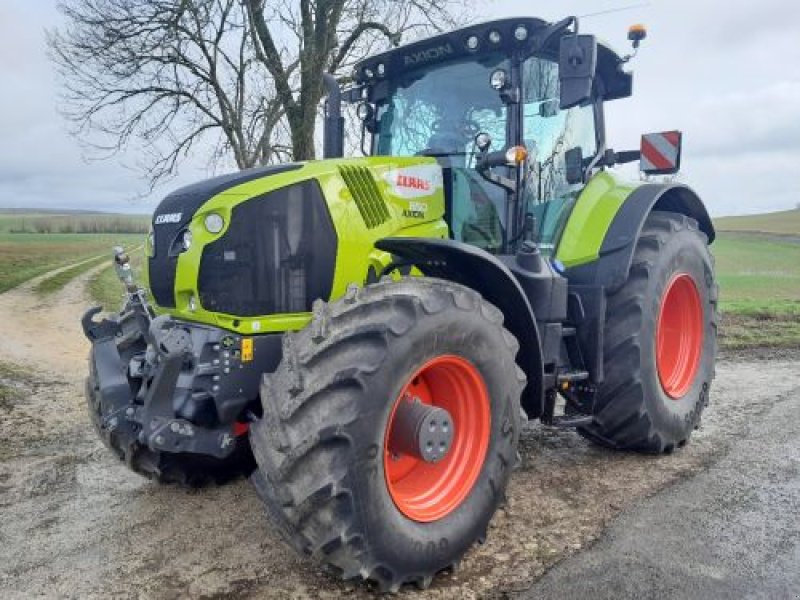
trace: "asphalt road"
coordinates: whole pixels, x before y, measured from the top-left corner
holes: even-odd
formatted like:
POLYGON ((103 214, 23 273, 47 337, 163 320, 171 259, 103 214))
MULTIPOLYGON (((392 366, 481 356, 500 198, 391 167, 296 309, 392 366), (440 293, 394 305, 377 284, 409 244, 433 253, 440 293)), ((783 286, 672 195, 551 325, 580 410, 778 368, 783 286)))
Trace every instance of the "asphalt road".
POLYGON ((756 418, 738 440, 734 440, 728 453, 702 473, 667 489, 623 512, 592 547, 561 562, 520 597, 541 599, 546 598, 701 598, 705 600, 737 598, 800 599, 800 387, 777 398, 773 407, 756 418))

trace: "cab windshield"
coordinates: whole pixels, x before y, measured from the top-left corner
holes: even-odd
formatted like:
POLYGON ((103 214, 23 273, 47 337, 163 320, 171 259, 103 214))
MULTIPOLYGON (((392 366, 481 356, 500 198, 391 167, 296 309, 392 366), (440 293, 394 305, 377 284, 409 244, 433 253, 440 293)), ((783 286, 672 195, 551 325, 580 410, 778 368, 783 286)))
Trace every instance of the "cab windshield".
POLYGON ((474 136, 483 130, 491 135, 496 148, 504 148, 506 144, 506 109, 497 92, 489 86, 490 74, 497 68, 508 69, 508 60, 500 54, 481 58, 435 65, 407 73, 392 81, 388 100, 378 107, 379 128, 377 138, 377 154, 394 156, 424 154, 460 155, 464 164, 468 161, 462 158, 472 153, 474 136))

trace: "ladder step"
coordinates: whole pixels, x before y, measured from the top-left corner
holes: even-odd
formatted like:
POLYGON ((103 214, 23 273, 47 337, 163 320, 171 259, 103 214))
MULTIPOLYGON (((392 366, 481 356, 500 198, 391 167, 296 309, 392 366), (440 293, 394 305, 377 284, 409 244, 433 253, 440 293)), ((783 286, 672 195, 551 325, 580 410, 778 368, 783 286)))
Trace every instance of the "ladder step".
POLYGON ((573 428, 589 426, 593 421, 593 416, 577 415, 573 415, 571 416, 560 416, 554 417, 549 425, 556 428, 573 428))
POLYGON ((584 371, 569 371, 567 372, 559 373, 557 377, 557 381, 559 384, 564 383, 572 383, 578 381, 582 381, 587 380, 589 376, 588 372, 584 371))
POLYGON ((566 327, 562 327, 562 337, 571 337, 576 335, 576 328, 574 327, 564 326, 566 327))

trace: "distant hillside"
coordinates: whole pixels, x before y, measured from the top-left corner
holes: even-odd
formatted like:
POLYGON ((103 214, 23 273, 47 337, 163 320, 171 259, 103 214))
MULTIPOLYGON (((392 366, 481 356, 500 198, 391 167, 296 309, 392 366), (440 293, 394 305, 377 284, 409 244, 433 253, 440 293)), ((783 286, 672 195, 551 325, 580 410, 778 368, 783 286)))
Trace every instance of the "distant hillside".
POLYGON ((716 230, 725 231, 758 232, 785 235, 800 235, 800 209, 744 216, 721 217, 714 220, 716 230))
POLYGON ((52 234, 97 233, 133 234, 145 233, 149 230, 150 217, 146 215, 121 214, 85 211, 69 211, 59 210, 49 211, 37 209, 1 209, 0 214, 0 234, 52 234))
POLYGON ((85 209, 60 209, 38 208, 8 208, 0 207, 0 214, 13 215, 111 215, 117 213, 112 213, 101 211, 85 209))

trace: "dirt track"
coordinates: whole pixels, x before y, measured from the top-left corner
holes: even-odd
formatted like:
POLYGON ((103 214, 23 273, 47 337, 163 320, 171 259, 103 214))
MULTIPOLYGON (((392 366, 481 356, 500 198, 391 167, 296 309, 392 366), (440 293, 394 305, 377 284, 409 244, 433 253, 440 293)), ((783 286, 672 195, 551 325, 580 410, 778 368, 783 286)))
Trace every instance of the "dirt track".
MULTIPOLYGON (((34 281, 0 296, 0 360, 19 364, 34 375, 16 381, 19 397, 0 407, 0 597, 198 597, 222 596, 283 598, 372 596, 366 586, 339 583, 289 551, 270 528, 248 481, 202 491, 157 486, 127 471, 96 439, 85 416, 82 390, 87 344, 79 331, 78 319, 85 304, 85 275, 45 302, 30 292, 34 281)), ((791 356, 781 359, 731 359, 720 362, 709 411, 689 446, 671 456, 654 458, 606 451, 592 446, 571 432, 558 432, 530 424, 521 437, 522 464, 512 479, 507 506, 496 515, 486 544, 470 551, 457 573, 440 576, 428 591, 403 590, 406 597, 456 598, 499 596, 524 590, 551 565, 595 540, 610 519, 632 503, 708 466, 777 396, 800 392, 800 362, 791 356)))

